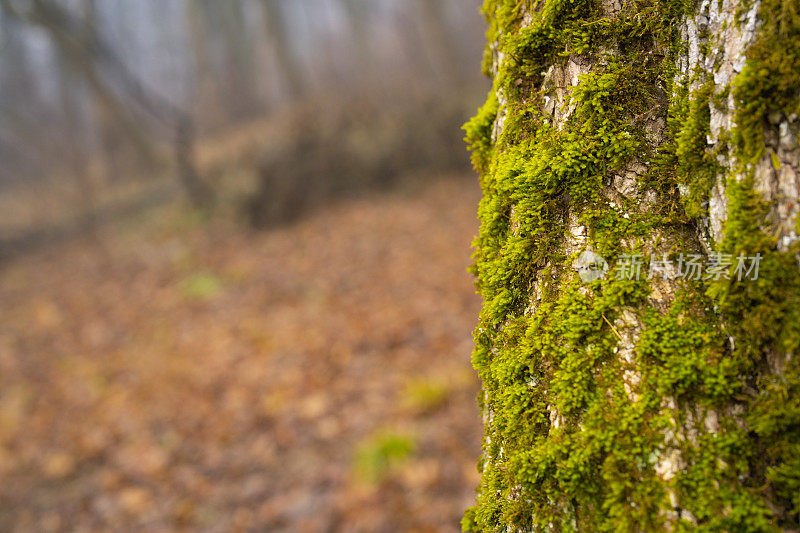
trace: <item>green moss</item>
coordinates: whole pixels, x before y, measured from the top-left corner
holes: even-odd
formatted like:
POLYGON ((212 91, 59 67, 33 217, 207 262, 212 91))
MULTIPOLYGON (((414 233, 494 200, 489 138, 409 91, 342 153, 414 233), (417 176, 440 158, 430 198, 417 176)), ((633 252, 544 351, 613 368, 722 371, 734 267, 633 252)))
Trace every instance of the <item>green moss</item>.
POLYGON ((410 458, 417 446, 414 438, 410 435, 388 431, 384 431, 375 434, 362 442, 356 451, 353 466, 354 472, 359 479, 369 484, 378 484, 384 480, 396 469, 410 458))
MULTIPOLYGON (((798 447, 797 362, 800 282, 793 254, 775 252, 775 239, 766 233, 766 210, 749 180, 728 179, 729 216, 720 252, 764 256, 758 282, 731 280, 684 282, 670 304, 654 308, 650 282, 621 279, 612 270, 621 253, 647 253, 655 247, 689 254, 701 248, 696 239, 715 180, 725 177, 716 157, 731 155, 744 164, 760 154, 765 113, 796 111, 798 82, 764 81, 752 73, 766 69, 780 79, 787 64, 795 66, 800 45, 789 51, 779 67, 771 50, 777 37, 794 39, 797 31, 796 1, 763 1, 760 16, 775 18, 765 25, 734 88, 739 126, 715 153, 707 149, 711 106, 723 107, 729 90, 704 81, 696 91, 675 83, 676 59, 683 51, 678 22, 695 8, 692 1, 633 1, 613 18, 606 17, 597 2, 578 0, 541 1, 487 0, 483 8, 489 21, 490 59, 503 56, 489 101, 465 128, 484 193, 479 209, 481 228, 475 242, 473 274, 485 303, 475 335, 473 362, 485 386, 481 406, 489 411, 477 504, 465 513, 464 530, 660 531, 669 519, 673 530, 769 531, 797 520, 798 447), (588 229, 590 246, 612 262, 609 278, 582 285, 570 267, 574 255, 565 250, 568 222, 574 216, 588 229), (546 73, 553 66, 577 57, 594 65, 569 94, 570 118, 558 125, 542 110, 556 92, 546 73), (634 199, 610 199, 603 189, 634 162, 647 168, 637 186, 654 198, 651 209, 641 210, 634 199), (620 358, 621 319, 633 319, 640 330, 634 352, 620 358), (656 466, 672 446, 685 463, 668 482, 658 475, 656 466), (790 354, 780 377, 769 371, 769 354, 790 354), (667 123, 665 140, 648 134, 647 128, 658 117, 667 123), (673 498, 677 498, 682 514, 670 518, 673 498), (499 115, 504 126, 495 140, 491 135, 499 115), (523 14, 532 12, 532 21, 522 27, 523 14), (719 430, 707 429, 712 417, 719 430), (666 438, 691 433, 695 438, 666 438)), ((711 79, 700 71, 692 81, 711 79)))
POLYGON ((475 117, 470 120, 464 127, 466 134, 465 141, 467 142, 472 153, 472 161, 475 169, 482 174, 487 172, 492 151, 491 134, 498 110, 498 103, 496 95, 492 93, 487 101, 475 117))
POLYGON ((201 300, 205 301, 212 300, 221 294, 223 290, 223 284, 220 278, 213 273, 205 271, 199 271, 181 281, 178 288, 183 297, 190 300, 201 300))
POLYGON ((717 302, 730 334, 737 339, 737 347, 732 356, 740 368, 740 373, 747 376, 750 394, 747 403, 747 421, 752 430, 750 468, 759 473, 761 495, 780 510, 775 521, 783 527, 797 527, 800 522, 800 445, 800 398, 798 386, 800 376, 797 355, 800 348, 800 280, 796 255, 800 248, 796 242, 786 253, 777 250, 777 239, 768 227, 769 208, 753 188, 752 163, 765 156, 764 131, 768 126, 766 117, 774 112, 785 118, 800 110, 800 1, 763 0, 758 11, 762 25, 755 41, 747 51, 747 66, 734 81, 737 128, 731 133, 740 169, 748 177, 743 180, 730 179, 728 184, 729 214, 721 249, 730 254, 761 254, 760 273, 757 283, 718 282, 708 290, 717 302))
POLYGON ((764 154, 764 129, 770 113, 781 113, 785 116, 800 113, 800 99, 797 94, 800 83, 800 10, 798 0, 762 0, 759 10, 759 19, 763 22, 756 40, 747 50, 747 65, 733 83, 737 105, 735 120, 738 127, 734 130, 733 140, 744 162, 755 162, 764 154))
POLYGON ((406 408, 415 413, 430 413, 440 408, 447 402, 450 392, 446 382, 431 378, 416 378, 409 381, 406 386, 401 398, 401 404, 406 408))
POLYGON ((686 214, 693 218, 707 215, 707 202, 716 177, 722 170, 716 159, 716 154, 708 150, 707 138, 710 133, 711 98, 715 87, 712 79, 710 80, 692 95, 685 94, 688 89, 682 88, 678 89, 674 102, 679 105, 673 106, 672 127, 675 134, 675 157, 677 182, 686 188, 686 193, 683 199, 686 214))

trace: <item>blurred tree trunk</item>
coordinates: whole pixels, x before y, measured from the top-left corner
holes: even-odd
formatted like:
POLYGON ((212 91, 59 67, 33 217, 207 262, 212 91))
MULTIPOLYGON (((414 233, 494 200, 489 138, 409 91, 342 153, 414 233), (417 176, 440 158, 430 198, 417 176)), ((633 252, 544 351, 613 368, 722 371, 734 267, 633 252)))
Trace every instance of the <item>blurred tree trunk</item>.
POLYGON ((247 30, 243 3, 239 1, 222 3, 214 0, 188 0, 187 11, 190 18, 190 34, 197 59, 198 72, 201 83, 214 83, 214 98, 209 102, 221 107, 224 114, 221 118, 227 121, 238 120, 251 115, 259 106, 254 64, 254 55, 251 36, 247 30), (209 48, 212 52, 213 59, 209 57, 209 48))
MULTIPOLYGON (((15 162, 22 163, 23 160, 29 162, 29 166, 40 171, 44 171, 41 155, 37 154, 39 146, 33 144, 26 134, 29 130, 21 116, 24 110, 14 104, 23 98, 32 98, 37 105, 31 107, 37 108, 44 107, 38 100, 34 79, 30 69, 22 35, 22 23, 5 10, 4 5, 0 3, 0 63, 0 116, 4 126, 4 144, 8 152, 19 155, 25 153, 24 158, 17 157, 15 162)), ((20 169, 10 167, 8 159, 4 157, 4 164, 0 170, 4 178, 15 180, 20 178, 14 174, 20 169)), ((21 165, 22 169, 27 165, 21 165)))
POLYGON ((491 29, 485 70, 495 79, 490 99, 466 128, 483 189, 474 270, 485 305, 477 331, 473 362, 482 379, 485 430, 478 502, 463 518, 466 531, 800 531, 800 277, 797 227, 800 161, 800 3, 796 0, 726 1, 697 4, 667 0, 656 2, 541 1, 487 0, 484 8, 491 29))
POLYGON ((32 77, 24 49, 20 21, 10 12, 6 10, 4 4, 0 2, 0 46, 2 50, 2 69, 0 73, 0 92, 0 97, 4 103, 22 95, 29 94, 35 91, 32 77))
POLYGON ((273 48, 280 72, 281 78, 291 96, 296 97, 305 93, 305 86, 298 59, 293 52, 291 43, 288 36, 287 31, 290 26, 284 12, 281 0, 263 0, 267 34, 273 48))
POLYGON ((195 152, 196 138, 193 122, 187 118, 179 120, 176 128, 175 153, 178 176, 193 206, 203 210, 209 210, 213 208, 216 202, 214 191, 201 179, 196 167, 196 156, 195 152))
POLYGON ((236 94, 238 103, 232 110, 235 118, 240 119, 251 116, 259 108, 259 100, 257 96, 257 85, 255 75, 255 64, 252 39, 246 25, 245 15, 242 1, 225 3, 227 9, 219 15, 223 22, 225 40, 229 45, 228 59, 227 64, 228 76, 232 90, 230 94, 236 94))
MULTIPOLYGON (((118 151, 118 138, 125 136, 125 132, 115 126, 115 113, 98 91, 96 86, 90 85, 91 96, 90 103, 92 124, 95 132, 96 143, 100 153, 100 160, 104 163, 102 172, 107 182, 113 181, 114 177, 122 174, 122 166, 119 160, 118 151)), ((94 0, 83 0, 81 5, 83 18, 86 26, 92 34, 97 31, 96 7, 94 0)), ((58 51, 65 61, 65 65, 71 61, 62 49, 58 51)), ((149 149, 145 154, 148 159, 155 156, 149 149)), ((135 142, 135 146, 140 147, 141 143, 135 142)), ((88 39, 94 39, 95 35, 90 35, 88 39)))
POLYGON ((361 73, 367 73, 373 66, 373 55, 370 49, 368 26, 369 22, 368 3, 364 0, 339 0, 340 5, 346 15, 353 39, 353 56, 358 59, 359 67, 361 67, 356 69, 361 73))
POLYGON ((219 80, 213 75, 214 69, 209 51, 209 44, 208 31, 206 22, 209 18, 205 12, 207 3, 195 0, 188 0, 186 6, 191 52, 193 59, 193 73, 194 81, 192 86, 194 91, 193 98, 195 108, 202 110, 200 120, 205 123, 216 123, 222 111, 217 94, 217 87, 219 80))
POLYGON ((97 230, 97 220, 95 214, 96 206, 96 187, 89 170, 89 161, 90 157, 86 141, 85 130, 81 115, 83 101, 80 81, 76 79, 68 58, 59 53, 58 73, 59 89, 59 95, 64 121, 65 131, 71 137, 63 157, 69 162, 65 167, 70 168, 74 178, 78 200, 75 205, 80 205, 85 227, 91 231, 97 230))
POLYGON ((450 29, 443 0, 415 0, 415 5, 422 28, 422 34, 428 54, 436 72, 442 74, 447 82, 454 83, 462 77, 461 62, 456 43, 450 36, 450 29))

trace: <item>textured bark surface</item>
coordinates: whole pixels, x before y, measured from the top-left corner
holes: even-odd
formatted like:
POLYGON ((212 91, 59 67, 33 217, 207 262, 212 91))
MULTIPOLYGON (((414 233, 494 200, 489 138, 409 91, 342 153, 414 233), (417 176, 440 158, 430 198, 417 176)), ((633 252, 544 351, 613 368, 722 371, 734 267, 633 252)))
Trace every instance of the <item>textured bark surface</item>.
POLYGON ((800 154, 798 147, 800 12, 796 1, 627 2, 487 0, 484 8, 490 27, 485 69, 495 80, 488 102, 466 128, 484 193, 474 270, 484 302, 473 361, 484 382, 483 406, 486 431, 478 504, 464 516, 465 530, 646 531, 697 529, 735 531, 789 531, 800 528, 800 415, 797 353, 800 275, 796 224, 800 154), (584 283, 575 270, 586 251, 605 257, 611 267, 605 278, 584 283), (759 258, 760 275, 738 279, 737 258, 759 258), (690 254, 706 265, 721 265, 693 280, 684 276, 690 254), (643 256, 640 280, 623 267, 633 253, 643 256))

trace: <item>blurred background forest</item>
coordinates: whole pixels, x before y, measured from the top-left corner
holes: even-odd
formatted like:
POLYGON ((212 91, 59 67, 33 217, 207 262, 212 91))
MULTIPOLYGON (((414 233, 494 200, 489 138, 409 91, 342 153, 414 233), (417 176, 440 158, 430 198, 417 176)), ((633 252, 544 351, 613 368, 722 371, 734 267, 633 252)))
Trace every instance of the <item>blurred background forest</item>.
POLYGON ((465 162, 458 127, 486 86, 476 66, 481 54, 481 20, 474 0, 237 0, 229 3, 210 0, 1 0, 0 7, 0 188, 2 192, 0 243, 5 249, 77 223, 88 225, 123 209, 168 199, 178 185, 195 205, 208 208, 244 171, 262 176, 253 198, 254 222, 271 222, 299 212, 299 206, 340 192, 389 183, 398 175, 420 170, 452 169, 465 162))
POLYGON ((479 307, 467 270, 479 193, 459 129, 481 102, 489 85, 479 72, 485 34, 477 0, 0 0, 0 480, 0 531, 454 531, 474 492, 480 436, 476 381, 470 368, 471 334, 479 307))

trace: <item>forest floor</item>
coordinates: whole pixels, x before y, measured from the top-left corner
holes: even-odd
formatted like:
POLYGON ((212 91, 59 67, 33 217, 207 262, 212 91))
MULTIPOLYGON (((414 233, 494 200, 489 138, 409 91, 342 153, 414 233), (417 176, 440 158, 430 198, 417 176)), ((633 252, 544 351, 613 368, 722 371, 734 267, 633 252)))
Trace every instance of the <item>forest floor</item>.
POLYGON ((263 232, 248 231, 232 221, 207 221, 180 208, 165 206, 104 230, 92 238, 76 239, 13 259, 0 269, 0 531, 370 531, 457 531, 463 510, 472 502, 478 479, 475 465, 480 452, 480 418, 476 398, 479 387, 469 361, 479 303, 467 269, 479 194, 474 183, 461 178, 437 180, 425 187, 341 201, 291 225, 263 232))

